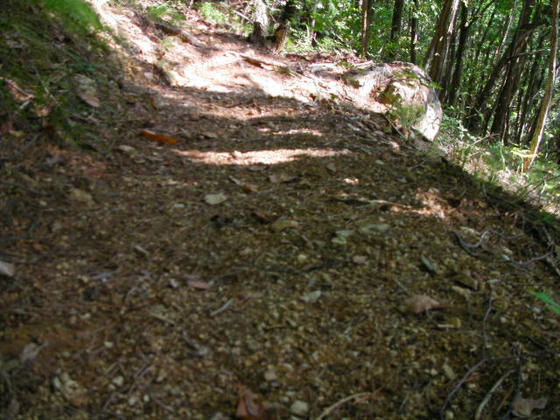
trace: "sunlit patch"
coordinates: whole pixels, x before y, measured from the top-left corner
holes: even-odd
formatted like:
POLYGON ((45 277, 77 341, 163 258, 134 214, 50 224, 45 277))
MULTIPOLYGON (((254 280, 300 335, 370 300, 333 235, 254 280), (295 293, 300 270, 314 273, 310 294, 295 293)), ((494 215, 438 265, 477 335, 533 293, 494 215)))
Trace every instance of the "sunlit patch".
POLYGON ((350 178, 345 178, 344 181, 347 184, 354 185, 358 185, 360 182, 358 178, 352 177, 350 178))
POLYGON ((306 134, 309 134, 314 136, 321 137, 324 135, 321 131, 314 129, 304 128, 300 128, 302 129, 292 129, 285 131, 280 131, 276 134, 283 135, 306 134))
POLYGON ((308 157, 315 157, 320 158, 350 154, 349 150, 317 149, 275 149, 273 150, 264 150, 244 152, 235 151, 233 152, 222 152, 190 150, 189 151, 175 150, 175 153, 197 162, 214 165, 245 165, 268 164, 277 164, 291 162, 299 158, 308 157))
POLYGON ((427 191, 418 191, 415 198, 421 203, 424 207, 417 211, 417 213, 423 216, 434 217, 438 217, 442 219, 446 219, 446 203, 442 200, 441 195, 438 190, 434 188, 431 188, 427 191))

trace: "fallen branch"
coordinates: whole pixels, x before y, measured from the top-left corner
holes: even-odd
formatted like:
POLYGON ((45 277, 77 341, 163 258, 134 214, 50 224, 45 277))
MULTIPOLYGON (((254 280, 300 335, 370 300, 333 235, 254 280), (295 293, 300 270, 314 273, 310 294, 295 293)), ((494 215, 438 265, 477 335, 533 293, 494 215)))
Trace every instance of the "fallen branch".
POLYGON ((375 395, 381 388, 379 388, 372 392, 364 392, 351 395, 340 400, 330 406, 321 413, 315 420, 321 420, 331 414, 335 410, 347 402, 352 400, 356 400, 360 398, 367 397, 371 397, 375 395))
POLYGON ((478 407, 475 413, 474 420, 478 420, 481 418, 482 412, 485 406, 486 406, 490 399, 492 395, 506 378, 515 371, 513 370, 509 370, 503 375, 499 378, 486 395, 479 406, 478 407))
POLYGON ((290 68, 285 64, 280 62, 263 59, 248 55, 243 53, 231 52, 231 53, 240 57, 251 64, 261 67, 264 65, 281 68, 287 70, 290 68))
POLYGON ((156 27, 169 34, 178 36, 181 40, 185 42, 190 43, 195 46, 201 48, 208 48, 207 46, 199 41, 192 35, 181 29, 169 24, 159 21, 154 22, 156 27))
POLYGON ((223 312, 234 303, 234 301, 233 299, 229 299, 226 303, 219 308, 209 314, 211 315, 209 316, 213 317, 223 312))

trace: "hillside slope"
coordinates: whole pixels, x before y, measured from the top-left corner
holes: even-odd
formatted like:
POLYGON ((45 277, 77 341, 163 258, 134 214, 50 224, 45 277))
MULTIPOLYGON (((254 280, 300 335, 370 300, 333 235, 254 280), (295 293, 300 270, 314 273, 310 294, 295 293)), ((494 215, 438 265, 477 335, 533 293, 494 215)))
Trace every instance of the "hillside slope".
POLYGON ((212 25, 192 11, 185 10, 184 34, 174 34, 148 17, 146 9, 106 5, 95 10, 114 35, 73 31, 37 2, 6 1, 10 8, 0 8, 2 75, 0 198, 1 241, 0 263, 0 406, 2 418, 277 419, 293 418, 326 419, 434 419, 508 418, 512 412, 559 419, 559 317, 530 291, 543 292, 559 302, 556 231, 530 207, 494 187, 473 179, 436 151, 400 138, 382 116, 354 106, 338 79, 337 56, 275 57, 212 25))

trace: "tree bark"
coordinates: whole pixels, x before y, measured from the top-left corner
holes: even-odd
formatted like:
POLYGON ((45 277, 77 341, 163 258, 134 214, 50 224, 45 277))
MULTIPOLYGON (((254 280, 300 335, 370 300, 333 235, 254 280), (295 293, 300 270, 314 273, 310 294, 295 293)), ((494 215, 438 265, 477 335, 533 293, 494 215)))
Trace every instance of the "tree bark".
POLYGON ((453 38, 455 21, 460 0, 445 0, 437 22, 435 33, 425 58, 425 67, 429 69, 429 74, 433 81, 440 85, 444 83, 444 78, 447 62, 449 58, 450 40, 453 38))
POLYGON ((395 54, 397 49, 397 45, 395 45, 395 40, 397 43, 400 34, 402 22, 402 17, 404 4, 404 0, 396 0, 394 3, 390 37, 390 41, 387 45, 389 49, 386 55, 388 61, 394 60, 395 54))
POLYGON ((367 51, 369 42, 371 35, 371 24, 373 12, 373 5, 375 0, 362 0, 362 15, 361 38, 361 58, 364 59, 367 57, 367 51))
POLYGON ((269 22, 267 10, 267 7, 263 0, 253 0, 254 4, 253 19, 253 32, 249 36, 249 41, 261 46, 265 46, 265 39, 267 35, 268 26, 269 22))
POLYGON ((417 29, 418 25, 417 10, 418 12, 418 0, 413 0, 413 8, 410 13, 410 18, 409 22, 410 28, 410 62, 417 65, 417 58, 416 51, 418 39, 417 29))
POLYGON ((459 38, 458 45, 456 51, 454 63, 454 70, 450 84, 446 86, 444 97, 444 101, 449 105, 454 105, 457 98, 457 93, 460 88, 462 76, 463 59, 465 55, 468 35, 470 27, 468 19, 468 7, 465 2, 461 2, 459 38))
MULTIPOLYGON (((467 128, 476 133, 481 133, 479 113, 486 113, 486 104, 491 97, 491 93, 500 78, 501 74, 508 69, 510 62, 516 59, 521 52, 524 51, 529 39, 533 32, 541 23, 539 20, 533 23, 525 25, 518 25, 516 32, 508 47, 499 60, 494 66, 491 73, 488 77, 484 86, 477 95, 469 116, 466 121, 467 128)), ((529 3, 534 5, 534 0, 526 0, 524 7, 529 3)), ((523 13, 520 19, 520 23, 524 18, 523 13)))
POLYGON ((530 149, 530 156, 524 160, 523 169, 525 172, 532 166, 537 155, 540 144, 541 144, 552 97, 556 75, 556 67, 558 43, 558 17, 559 13, 558 8, 559 0, 551 0, 551 22, 552 26, 550 34, 551 40, 551 49, 548 66, 548 76, 545 94, 542 101, 541 106, 533 136, 530 149))

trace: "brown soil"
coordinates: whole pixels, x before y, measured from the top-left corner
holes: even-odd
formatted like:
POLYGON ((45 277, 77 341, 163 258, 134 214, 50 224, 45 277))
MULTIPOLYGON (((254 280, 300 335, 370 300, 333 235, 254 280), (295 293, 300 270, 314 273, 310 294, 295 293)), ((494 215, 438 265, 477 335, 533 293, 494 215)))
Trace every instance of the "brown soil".
POLYGON ((86 150, 41 139, 2 166, 2 246, 0 260, 15 264, 15 276, 0 276, 0 399, 3 418, 39 419, 234 419, 326 418, 331 419, 498 419, 527 410, 534 418, 559 419, 559 317, 529 292, 531 287, 558 298, 558 270, 550 247, 556 235, 528 206, 463 172, 438 153, 418 150, 418 145, 394 134, 383 116, 355 107, 345 96, 335 65, 328 74, 314 74, 312 65, 335 62, 339 56, 273 57, 254 49, 239 36, 219 32, 190 11, 188 31, 209 48, 198 47, 177 37, 162 43, 167 34, 131 9, 103 8, 127 40, 128 50, 119 47, 126 64, 121 86, 96 93, 107 100, 96 111, 112 117, 111 124, 81 116, 83 125, 95 126, 107 149, 86 150), (243 54, 278 64, 251 63, 243 54), (165 136, 152 141, 142 130, 165 136))

